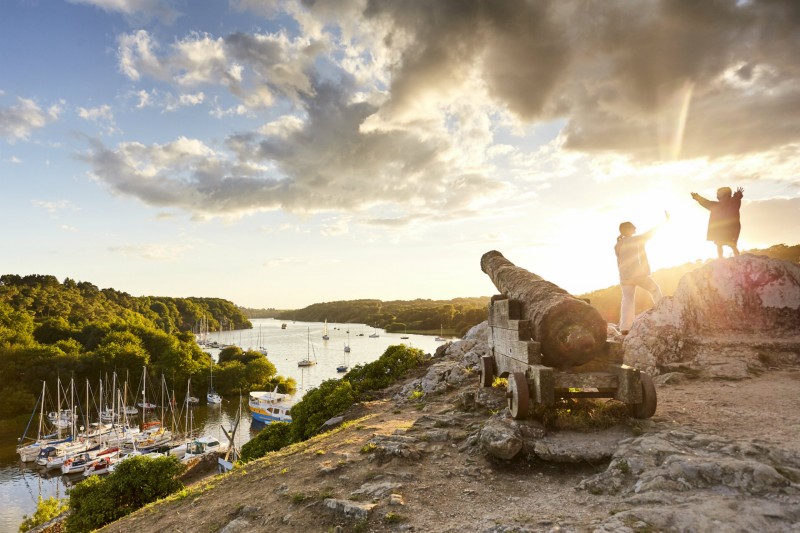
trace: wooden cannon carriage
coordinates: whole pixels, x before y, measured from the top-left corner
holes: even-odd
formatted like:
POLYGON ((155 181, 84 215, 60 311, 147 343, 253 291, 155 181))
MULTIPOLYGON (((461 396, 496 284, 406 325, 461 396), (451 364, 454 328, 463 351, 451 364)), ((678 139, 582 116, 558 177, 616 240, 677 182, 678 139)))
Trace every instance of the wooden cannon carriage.
POLYGON ((481 267, 503 294, 492 297, 489 307, 489 343, 492 355, 482 357, 480 364, 480 386, 490 388, 496 376, 508 379, 507 391, 508 407, 514 419, 526 418, 532 402, 552 406, 557 398, 577 397, 586 398, 614 398, 628 405, 635 418, 649 418, 655 413, 657 401, 655 388, 649 375, 624 364, 621 343, 607 341, 606 323, 597 310, 584 301, 574 297, 559 287, 524 269, 517 267, 496 251, 490 251, 481 258, 481 267))

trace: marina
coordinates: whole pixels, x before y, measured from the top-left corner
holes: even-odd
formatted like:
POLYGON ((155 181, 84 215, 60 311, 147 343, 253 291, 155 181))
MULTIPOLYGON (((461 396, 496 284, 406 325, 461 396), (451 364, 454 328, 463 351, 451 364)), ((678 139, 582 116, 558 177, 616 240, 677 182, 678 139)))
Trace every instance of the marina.
MULTIPOLYGON (((344 345, 351 349, 346 355, 350 368, 376 360, 390 345, 405 344, 432 354, 440 344, 431 336, 384 332, 362 324, 336 324, 328 322, 328 339, 323 339, 325 323, 284 321, 269 319, 253 319, 253 329, 210 332, 201 340, 207 344, 236 345, 245 350, 268 350, 267 358, 276 366, 279 375, 295 378, 298 390, 295 394, 272 405, 271 391, 252 391, 259 393, 255 406, 265 408, 262 414, 252 415, 249 406, 254 401, 248 393, 233 398, 222 396, 219 404, 192 403, 191 420, 196 438, 185 445, 190 454, 199 454, 216 448, 215 442, 228 445, 222 427, 229 431, 236 424, 238 415, 239 428, 235 437, 235 446, 240 447, 266 426, 261 420, 287 419, 288 413, 281 402, 295 404, 309 390, 329 379, 339 379, 344 375, 336 369, 342 365, 344 345), (299 367, 298 362, 307 356, 309 344, 318 363, 309 367, 299 367), (358 335, 367 328, 377 337, 358 335), (270 407, 274 416, 267 414, 270 407)), ((109 466, 101 454, 107 447, 95 450, 81 449, 77 459, 67 465, 68 474, 63 473, 63 459, 57 467, 47 468, 32 462, 22 463, 16 451, 17 441, 25 430, 25 423, 0 428, 0 497, 5 503, 0 510, 0 531, 15 531, 24 517, 35 512, 38 497, 66 498, 69 487, 85 478, 88 468, 93 473, 105 473, 109 466), (93 465, 80 462, 86 458, 81 454, 96 455, 90 460, 100 459, 93 465)), ((202 347, 216 360, 221 349, 206 346, 202 347)), ((70 420, 70 413, 56 415, 57 420, 70 420)))

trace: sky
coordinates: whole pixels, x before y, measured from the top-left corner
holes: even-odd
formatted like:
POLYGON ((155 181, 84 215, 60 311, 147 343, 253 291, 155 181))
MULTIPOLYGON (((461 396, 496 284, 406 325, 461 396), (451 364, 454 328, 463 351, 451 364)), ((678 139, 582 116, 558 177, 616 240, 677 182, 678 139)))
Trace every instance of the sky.
POLYGON ((691 199, 691 191, 713 199, 718 186, 744 187, 740 249, 800 243, 800 6, 796 0, 551 0, 3 0, 0 13, 0 181, 2 192, 0 273, 55 275, 139 295, 221 297, 247 307, 299 308, 318 302, 364 298, 401 299, 487 296, 497 292, 478 264, 489 249, 575 294, 615 285, 618 277, 613 249, 620 221, 632 221, 641 232, 672 218, 646 246, 653 269, 716 257, 715 245, 705 240, 708 212, 691 199))

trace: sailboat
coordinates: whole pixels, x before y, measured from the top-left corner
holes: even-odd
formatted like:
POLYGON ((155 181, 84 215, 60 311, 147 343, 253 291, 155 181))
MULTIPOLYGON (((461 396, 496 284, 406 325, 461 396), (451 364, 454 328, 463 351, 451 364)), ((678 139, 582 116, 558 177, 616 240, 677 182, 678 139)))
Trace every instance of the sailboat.
POLYGON ((207 395, 207 400, 208 404, 221 404, 222 400, 221 396, 216 392, 213 386, 213 360, 212 362, 210 377, 209 387, 207 395))
POLYGON ((435 338, 435 341, 439 342, 443 342, 447 340, 443 337, 443 331, 441 323, 440 325, 440 335, 435 338))
POLYGON ((349 330, 348 332, 348 343, 344 345, 344 359, 342 363, 337 366, 337 373, 344 373, 348 371, 347 354, 350 353, 349 338, 349 330))
POLYGON ((401 340, 408 339, 409 339, 409 336, 407 334, 407 325, 404 330, 404 335, 400 337, 401 340))
POLYGON ((325 319, 325 322, 323 330, 323 334, 322 339, 325 340, 329 340, 328 329, 327 319, 325 319))
POLYGON ((259 346, 258 350, 262 355, 267 356, 268 354, 268 350, 266 346, 264 346, 264 343, 262 339, 262 332, 261 325, 259 325, 258 342, 258 346, 259 346))
POLYGON ((310 338, 310 328, 308 328, 307 338, 308 340, 307 351, 307 355, 305 359, 299 361, 298 364, 299 367, 305 367, 312 366, 316 364, 316 358, 314 355, 314 360, 310 360, 310 351, 311 347, 310 338))
POLYGON ((373 334, 370 334, 369 337, 372 338, 378 338, 380 336, 377 332, 375 328, 373 328, 373 334))

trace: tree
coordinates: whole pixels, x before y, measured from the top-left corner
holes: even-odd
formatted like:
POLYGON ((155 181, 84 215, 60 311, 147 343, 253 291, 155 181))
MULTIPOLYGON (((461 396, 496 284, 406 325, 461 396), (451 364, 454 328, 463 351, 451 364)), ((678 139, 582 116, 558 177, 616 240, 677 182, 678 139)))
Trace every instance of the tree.
POLYGON ((155 500, 165 497, 184 487, 177 477, 185 471, 185 466, 174 456, 155 458, 140 456, 127 459, 119 463, 115 471, 104 479, 94 475, 71 488, 69 505, 72 511, 66 522, 68 531, 82 532, 95 530, 132 512, 155 500))
POLYGON ((61 500, 54 497, 50 497, 45 500, 39 495, 38 500, 37 508, 34 514, 30 517, 24 514, 23 520, 19 528, 19 532, 26 532, 53 519, 68 510, 68 500, 61 500))

